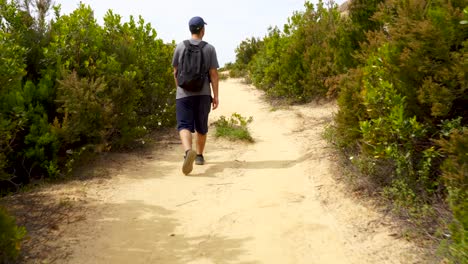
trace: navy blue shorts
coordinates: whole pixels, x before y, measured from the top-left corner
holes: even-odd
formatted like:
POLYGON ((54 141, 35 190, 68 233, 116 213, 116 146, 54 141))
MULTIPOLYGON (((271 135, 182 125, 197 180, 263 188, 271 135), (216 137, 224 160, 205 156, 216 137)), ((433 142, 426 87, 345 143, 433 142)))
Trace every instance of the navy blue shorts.
POLYGON ((208 133, 208 116, 211 109, 212 97, 208 95, 202 95, 198 96, 192 96, 181 98, 176 100, 176 112, 177 124, 178 132, 185 129, 191 131, 192 133, 197 132, 204 135, 208 133))

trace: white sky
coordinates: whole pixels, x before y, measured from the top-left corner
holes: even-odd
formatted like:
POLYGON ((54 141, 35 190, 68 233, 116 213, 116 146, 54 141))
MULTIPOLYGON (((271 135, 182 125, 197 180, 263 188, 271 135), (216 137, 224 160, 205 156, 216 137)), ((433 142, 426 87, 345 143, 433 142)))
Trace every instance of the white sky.
MULTIPOLYGON (((264 37, 269 26, 278 26, 281 30, 294 11, 304 10, 304 0, 213 0, 176 0, 172 1, 150 0, 81 0, 85 4, 90 5, 94 12, 98 23, 102 24, 104 14, 111 8, 114 13, 122 16, 124 21, 128 21, 128 16, 133 15, 136 19, 140 14, 147 23, 151 23, 152 27, 156 29, 159 38, 167 42, 174 40, 178 43, 190 37, 188 22, 192 16, 201 16, 208 23, 204 40, 215 46, 221 67, 226 63, 235 61, 235 49, 241 41, 249 37, 264 37)), ((62 5, 62 14, 68 14, 78 7, 80 0, 53 0, 58 4, 62 5)), ((335 0, 339 5, 346 0, 335 0)), ((316 0, 309 1, 316 4, 316 0)))

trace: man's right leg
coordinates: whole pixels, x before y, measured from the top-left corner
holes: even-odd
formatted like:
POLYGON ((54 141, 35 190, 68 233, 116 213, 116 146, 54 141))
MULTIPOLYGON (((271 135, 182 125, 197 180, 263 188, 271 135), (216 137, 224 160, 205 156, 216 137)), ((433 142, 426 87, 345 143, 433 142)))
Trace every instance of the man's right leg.
POLYGON ((192 149, 192 132, 187 129, 183 129, 179 131, 179 133, 181 141, 184 151, 185 152, 192 149))
POLYGON ((184 160, 182 168, 182 172, 187 176, 193 169, 193 164, 197 154, 192 148, 192 131, 194 131, 194 123, 193 102, 192 98, 188 97, 187 98, 177 99, 176 102, 176 112, 179 134, 183 148, 185 153, 184 160))

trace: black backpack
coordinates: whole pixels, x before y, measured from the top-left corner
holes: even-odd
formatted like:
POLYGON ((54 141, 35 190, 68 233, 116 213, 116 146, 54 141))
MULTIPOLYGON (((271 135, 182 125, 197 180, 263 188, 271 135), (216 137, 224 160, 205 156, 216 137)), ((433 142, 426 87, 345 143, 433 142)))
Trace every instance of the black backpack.
POLYGON ((202 50, 207 43, 203 41, 200 42, 199 45, 195 45, 191 44, 189 40, 184 40, 185 49, 182 55, 181 63, 179 65, 177 69, 177 77, 178 85, 182 88, 188 91, 195 92, 201 91, 205 82, 209 75, 205 69, 204 58, 202 50))

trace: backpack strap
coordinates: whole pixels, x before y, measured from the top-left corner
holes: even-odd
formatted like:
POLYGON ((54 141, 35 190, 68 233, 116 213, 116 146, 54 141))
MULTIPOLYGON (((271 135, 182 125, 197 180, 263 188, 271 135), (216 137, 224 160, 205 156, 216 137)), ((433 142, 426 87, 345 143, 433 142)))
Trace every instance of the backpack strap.
MULTIPOLYGON (((202 41, 197 45, 201 48, 199 49, 203 49, 208 43, 204 41, 202 41)), ((186 48, 190 47, 190 45, 192 45, 190 41, 191 40, 184 40, 183 42, 186 48)))
POLYGON ((185 65, 184 64, 184 58, 186 54, 185 54, 187 49, 190 48, 190 44, 191 45, 189 40, 185 40, 183 41, 185 48, 182 54, 181 58, 181 62, 178 68, 177 69, 176 76, 180 75, 179 74, 179 72, 182 72, 185 65))
MULTIPOLYGON (((201 64, 200 66, 202 70, 205 65, 204 56, 203 49, 208 43, 204 41, 201 41, 198 46, 199 46, 201 53, 201 64)), ((206 75, 209 77, 209 74, 206 75)))
POLYGON ((201 48, 199 49, 203 49, 208 43, 204 41, 201 41, 198 46, 201 48))

